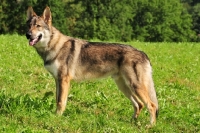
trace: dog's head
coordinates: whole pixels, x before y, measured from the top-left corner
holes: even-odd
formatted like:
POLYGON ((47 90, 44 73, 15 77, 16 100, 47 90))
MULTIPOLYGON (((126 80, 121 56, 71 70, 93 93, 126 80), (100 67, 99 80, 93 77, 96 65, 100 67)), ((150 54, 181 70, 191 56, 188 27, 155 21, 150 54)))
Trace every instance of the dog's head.
POLYGON ((29 40, 29 44, 30 46, 39 47, 46 47, 50 39, 50 37, 52 26, 52 21, 51 12, 49 7, 46 7, 44 11, 42 16, 37 16, 35 12, 34 12, 32 7, 29 7, 27 11, 27 22, 28 30, 26 34, 27 39, 29 40))

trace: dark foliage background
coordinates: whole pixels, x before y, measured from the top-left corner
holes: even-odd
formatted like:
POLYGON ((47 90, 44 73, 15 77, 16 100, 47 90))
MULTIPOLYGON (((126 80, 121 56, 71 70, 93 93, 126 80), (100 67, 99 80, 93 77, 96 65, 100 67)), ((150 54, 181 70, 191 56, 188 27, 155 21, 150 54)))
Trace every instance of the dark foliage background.
POLYGON ((29 6, 33 6, 35 12, 39 15, 41 15, 45 7, 49 6, 51 9, 53 17, 53 25, 65 34, 76 37, 87 39, 113 40, 120 41, 130 41, 135 40, 153 42, 176 42, 199 41, 200 31, 200 1, 198 0, 134 0, 87 0, 83 1, 79 0, 0 0, 0 34, 13 34, 11 33, 25 34, 26 30, 26 11, 29 6))

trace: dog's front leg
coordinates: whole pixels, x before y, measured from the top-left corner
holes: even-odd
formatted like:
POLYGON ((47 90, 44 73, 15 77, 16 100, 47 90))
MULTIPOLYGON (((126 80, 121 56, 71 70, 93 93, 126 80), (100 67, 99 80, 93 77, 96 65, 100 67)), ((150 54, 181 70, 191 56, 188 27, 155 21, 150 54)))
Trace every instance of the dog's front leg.
POLYGON ((57 108, 56 113, 60 115, 62 115, 65 109, 67 103, 68 93, 69 95, 70 83, 70 78, 69 76, 65 76, 57 80, 56 81, 56 94, 57 108))

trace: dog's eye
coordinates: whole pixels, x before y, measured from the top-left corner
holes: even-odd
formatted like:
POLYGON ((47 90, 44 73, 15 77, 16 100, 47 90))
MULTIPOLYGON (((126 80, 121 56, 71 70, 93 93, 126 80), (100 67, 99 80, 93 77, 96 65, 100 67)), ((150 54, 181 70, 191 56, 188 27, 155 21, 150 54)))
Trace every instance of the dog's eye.
POLYGON ((37 28, 41 27, 41 26, 37 24, 36 26, 37 28))

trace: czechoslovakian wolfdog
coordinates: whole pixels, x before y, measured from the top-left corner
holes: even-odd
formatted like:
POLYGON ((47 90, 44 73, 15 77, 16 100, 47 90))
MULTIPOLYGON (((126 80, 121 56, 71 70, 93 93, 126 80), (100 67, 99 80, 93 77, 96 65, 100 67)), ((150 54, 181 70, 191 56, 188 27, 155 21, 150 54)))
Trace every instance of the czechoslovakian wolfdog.
POLYGON ((30 6, 27 11, 27 24, 29 28, 26 34, 26 36, 29 41, 29 45, 34 47, 43 60, 45 68, 52 74, 55 80, 56 84, 56 94, 57 108, 56 110, 57 114, 62 114, 65 109, 70 86, 70 80, 80 81, 99 78, 109 76, 113 78, 118 87, 131 102, 133 104, 134 110, 133 118, 136 119, 144 105, 145 104, 150 114, 150 122, 152 126, 156 121, 156 117, 158 113, 158 103, 152 77, 152 70, 149 59, 145 53, 127 45, 113 43, 91 42, 71 37, 64 35, 54 27, 52 25, 52 17, 51 12, 49 7, 46 7, 44 11, 42 16, 37 16, 30 6))

